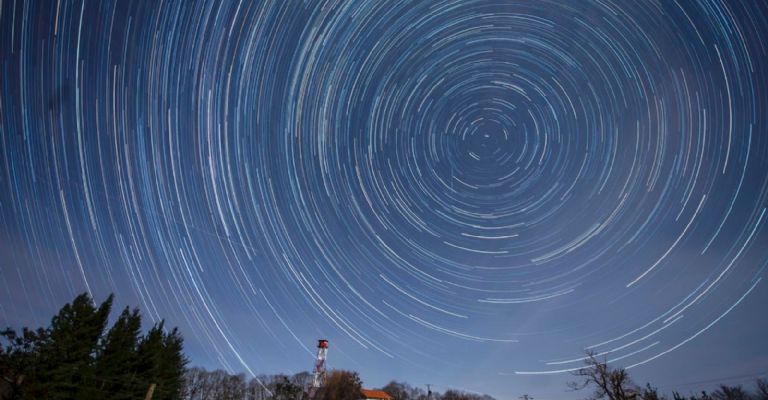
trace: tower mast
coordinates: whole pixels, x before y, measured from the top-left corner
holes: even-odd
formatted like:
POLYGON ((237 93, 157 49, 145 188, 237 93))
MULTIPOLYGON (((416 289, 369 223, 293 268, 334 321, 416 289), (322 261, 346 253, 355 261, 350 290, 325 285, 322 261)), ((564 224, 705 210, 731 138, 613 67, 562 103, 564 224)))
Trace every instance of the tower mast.
POLYGON ((314 398, 317 391, 324 382, 326 373, 325 361, 327 356, 328 344, 328 340, 324 339, 319 339, 317 347, 318 349, 314 369, 314 375, 310 391, 310 399, 314 398))

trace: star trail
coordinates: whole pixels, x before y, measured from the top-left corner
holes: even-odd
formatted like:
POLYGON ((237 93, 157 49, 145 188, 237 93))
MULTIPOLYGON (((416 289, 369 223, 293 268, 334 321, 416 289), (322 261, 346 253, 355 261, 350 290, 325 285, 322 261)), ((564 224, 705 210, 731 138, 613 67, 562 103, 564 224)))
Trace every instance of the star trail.
POLYGON ((181 328, 193 364, 252 374, 311 369, 315 339, 330 339, 329 366, 358 370, 369 387, 394 378, 517 398, 522 392, 562 397, 569 371, 581 367, 585 348, 666 389, 693 389, 736 377, 746 382, 767 373, 768 227, 768 5, 762 1, 338 1, 0 1, 0 14, 0 322, 4 326, 39 325, 75 294, 88 291, 99 301, 114 291, 117 304, 138 305, 149 321, 163 319, 181 328))

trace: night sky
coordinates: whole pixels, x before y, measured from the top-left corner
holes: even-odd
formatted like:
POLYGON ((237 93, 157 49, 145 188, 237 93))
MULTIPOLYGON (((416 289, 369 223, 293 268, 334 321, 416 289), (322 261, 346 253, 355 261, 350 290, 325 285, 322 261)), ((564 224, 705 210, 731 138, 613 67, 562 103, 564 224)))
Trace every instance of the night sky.
POLYGON ((665 392, 707 389, 718 383, 749 383, 768 373, 768 6, 765 1, 391 1, 45 1, 1 0, 0 15, 0 326, 45 326, 54 312, 78 293, 90 292, 98 302, 114 291, 117 307, 139 306, 148 324, 163 318, 183 332, 192 364, 250 374, 311 370, 317 338, 330 339, 329 367, 358 370, 366 386, 382 386, 390 379, 483 392, 508 400, 527 392, 539 399, 584 397, 587 393, 567 392, 568 371, 581 366, 585 348, 627 368, 638 383, 652 382, 665 392))

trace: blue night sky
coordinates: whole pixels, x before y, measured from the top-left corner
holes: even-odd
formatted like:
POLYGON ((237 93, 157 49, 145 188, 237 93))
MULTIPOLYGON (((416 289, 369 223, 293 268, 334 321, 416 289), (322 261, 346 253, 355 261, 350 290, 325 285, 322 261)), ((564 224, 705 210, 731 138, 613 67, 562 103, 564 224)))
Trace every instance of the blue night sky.
POLYGON ((730 1, 388 1, 5 1, 0 1, 0 326, 45 326, 56 309, 85 290, 100 301, 114 291, 117 306, 139 306, 148 323, 164 318, 183 332, 192 364, 250 374, 311 370, 316 339, 330 339, 329 366, 359 371, 367 387, 381 386, 391 379, 488 393, 504 400, 528 393, 541 400, 585 397, 586 393, 567 392, 568 371, 579 367, 586 348, 629 370, 637 383, 651 382, 667 392, 707 389, 718 383, 749 384, 768 371, 768 85, 768 4, 760 0, 730 1))

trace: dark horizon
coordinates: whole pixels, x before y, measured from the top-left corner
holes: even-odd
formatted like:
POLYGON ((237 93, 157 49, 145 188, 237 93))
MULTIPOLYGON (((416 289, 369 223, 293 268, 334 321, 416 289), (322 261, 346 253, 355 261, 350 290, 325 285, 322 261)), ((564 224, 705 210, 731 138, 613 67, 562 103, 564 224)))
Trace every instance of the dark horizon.
POLYGON ((328 366, 358 371, 367 387, 381 387, 391 379, 490 394, 502 400, 528 393, 538 400, 584 398, 587 393, 567 392, 568 371, 580 367, 585 348, 605 353, 610 364, 627 368, 637 384, 649 382, 667 393, 707 390, 720 383, 749 385, 768 373, 767 271, 768 253, 768 5, 762 1, 661 3, 450 0, 405 2, 340 1, 38 2, 0 2, 0 326, 46 326, 52 314, 78 293, 88 292, 98 301, 115 292, 117 306, 139 306, 148 324, 161 319, 181 329, 193 365, 254 374, 310 370, 317 338, 330 339, 328 366))

